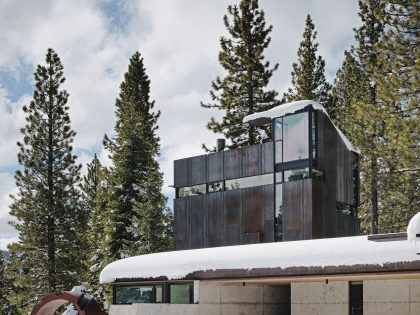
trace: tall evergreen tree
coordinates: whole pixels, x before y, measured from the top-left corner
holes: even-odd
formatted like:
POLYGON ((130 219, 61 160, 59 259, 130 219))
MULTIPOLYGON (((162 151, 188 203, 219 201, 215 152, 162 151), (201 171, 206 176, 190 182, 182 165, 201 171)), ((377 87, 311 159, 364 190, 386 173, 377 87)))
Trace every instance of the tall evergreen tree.
POLYGON ((88 290, 94 297, 96 301, 106 307, 105 294, 106 290, 99 282, 99 276, 100 272, 105 266, 104 262, 105 252, 104 248, 105 244, 105 235, 104 230, 107 224, 107 215, 106 211, 108 204, 108 198, 110 189, 109 184, 109 170, 103 167, 95 154, 92 162, 87 165, 87 173, 83 178, 82 188, 83 198, 83 204, 85 208, 89 213, 87 240, 89 247, 89 256, 86 262, 86 266, 88 270, 87 286, 88 290))
MULTIPOLYGON (((213 102, 208 104, 200 103, 203 108, 214 108, 225 112, 221 122, 212 117, 207 124, 207 128, 215 133, 221 133, 232 142, 230 148, 256 144, 270 138, 270 131, 268 126, 258 127, 243 124, 242 120, 245 116, 253 113, 267 110, 278 104, 276 100, 277 93, 266 89, 273 72, 278 69, 278 64, 271 68, 269 62, 264 62, 264 50, 269 46, 271 39, 268 35, 272 30, 272 26, 266 26, 264 13, 259 7, 257 0, 241 0, 239 5, 228 6, 228 15, 224 15, 224 23, 231 38, 220 37, 221 50, 219 56, 219 62, 227 74, 224 78, 217 77, 212 83, 210 94, 213 102)), ((203 145, 203 149, 208 149, 203 145)))
MULTIPOLYGON (((15 176, 18 193, 12 197, 13 201, 10 207, 10 213, 16 217, 17 221, 11 224, 19 231, 19 242, 10 247, 16 265, 12 267, 15 272, 13 281, 23 289, 14 299, 27 302, 31 307, 44 295, 62 290, 69 289, 80 281, 83 274, 84 247, 83 234, 86 227, 86 214, 79 206, 80 195, 77 186, 79 182, 80 165, 76 164, 76 157, 72 152, 72 144, 75 132, 71 129, 67 103, 69 94, 60 88, 64 82, 63 67, 58 56, 51 48, 46 55, 46 64, 38 66, 35 73, 36 88, 30 105, 23 108, 26 115, 26 125, 21 130, 23 141, 18 143, 19 148, 18 159, 23 169, 17 171, 15 176)), ((28 311, 22 303, 19 307, 21 312, 28 311)))
POLYGON ((411 217, 420 209, 420 169, 418 161, 420 160, 420 145, 419 141, 420 129, 420 102, 419 98, 420 86, 420 53, 419 49, 420 19, 420 2, 413 0, 404 1, 396 0, 386 1, 385 9, 383 13, 383 20, 387 31, 378 45, 379 55, 383 68, 380 75, 376 77, 378 98, 388 105, 389 110, 384 127, 384 132, 387 148, 387 157, 385 166, 386 172, 383 189, 387 193, 382 196, 381 203, 388 209, 379 219, 379 225, 393 231, 404 230, 411 217))
POLYGON ((310 15, 307 15, 305 29, 303 35, 303 39, 299 46, 297 53, 298 57, 298 63, 293 63, 292 67, 293 69, 291 73, 293 87, 288 90, 284 95, 284 100, 288 102, 299 100, 314 100, 323 105, 331 116, 335 116, 335 111, 333 107, 330 93, 331 91, 331 86, 326 80, 324 72, 325 72, 325 61, 321 56, 317 56, 318 44, 316 41, 317 32, 315 31, 315 27, 310 15))
POLYGON ((150 83, 140 53, 136 52, 131 58, 128 70, 120 87, 119 97, 116 101, 116 109, 117 121, 115 127, 116 136, 112 139, 105 137, 104 144, 110 152, 114 166, 111 171, 111 181, 114 188, 110 193, 108 204, 109 222, 105 227, 106 253, 106 262, 137 254, 165 250, 167 243, 161 227, 163 225, 165 204, 166 200, 161 191, 162 187, 162 177, 157 160, 160 149, 160 140, 156 133, 160 111, 154 112, 154 101, 150 101, 150 83))

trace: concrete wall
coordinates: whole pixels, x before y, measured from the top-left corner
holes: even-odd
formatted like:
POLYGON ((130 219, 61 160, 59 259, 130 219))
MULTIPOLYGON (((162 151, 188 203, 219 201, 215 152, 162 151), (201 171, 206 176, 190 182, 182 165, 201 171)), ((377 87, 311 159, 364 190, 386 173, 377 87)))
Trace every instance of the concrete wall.
POLYGON ((348 282, 345 281, 341 282, 330 282, 327 284, 324 282, 302 283, 291 283, 291 314, 308 315, 342 314, 348 314, 349 310, 349 287, 348 282))
MULTIPOLYGON (((323 315, 327 314, 336 315, 349 315, 349 284, 346 280, 338 282, 291 283, 290 288, 286 286, 250 285, 243 286, 237 285, 223 285, 206 282, 199 282, 199 287, 195 291, 198 295, 198 304, 177 305, 173 304, 145 304, 123 305, 111 305, 110 315, 167 315, 276 315, 281 314, 304 315, 323 315)), ((363 281, 363 315, 420 315, 420 280, 382 280, 378 281, 363 281)))
POLYGON ((409 315, 420 315, 420 280, 384 280, 380 281, 363 281, 363 298, 364 302, 363 306, 365 315, 380 315, 384 314, 391 315, 400 315, 404 314, 409 315))
POLYGON ((178 315, 182 314, 189 315, 267 315, 290 314, 290 291, 288 286, 274 286, 252 285, 241 286, 237 285, 223 285, 200 282, 198 304, 188 304, 184 305, 170 304, 144 304, 122 305, 112 305, 110 309, 110 315, 155 315, 159 314, 172 315, 178 315))

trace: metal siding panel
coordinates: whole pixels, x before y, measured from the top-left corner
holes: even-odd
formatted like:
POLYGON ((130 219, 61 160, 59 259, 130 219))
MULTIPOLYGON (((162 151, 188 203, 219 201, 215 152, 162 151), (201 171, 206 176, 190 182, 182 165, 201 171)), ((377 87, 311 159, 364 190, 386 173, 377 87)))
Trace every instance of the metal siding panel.
POLYGON ((242 193, 242 203, 243 207, 242 212, 242 224, 243 233, 260 233, 262 230, 261 218, 262 218, 261 212, 262 208, 261 199, 261 187, 251 187, 249 188, 241 189, 242 193))
POLYGON ((201 155, 203 156, 199 156, 193 157, 189 159, 190 167, 190 182, 189 180, 190 185, 194 185, 199 184, 206 183, 207 179, 206 174, 206 164, 207 156, 205 155, 201 155))
POLYGON ((241 190, 233 190, 231 191, 225 191, 224 198, 224 245, 236 245, 241 244, 242 224, 242 213, 241 190))
POLYGON ((175 250, 181 250, 189 248, 188 243, 188 217, 187 198, 179 198, 174 200, 174 238, 175 250))
POLYGON ((236 149, 222 152, 224 153, 224 178, 227 179, 237 178, 242 177, 242 157, 243 153, 241 147, 240 149, 236 149))
POLYGON ((262 204, 262 242, 274 242, 274 185, 267 185, 261 187, 262 191, 262 198, 261 196, 262 204))
POLYGON ((261 174, 261 145, 256 145, 252 146, 244 147, 243 150, 242 175, 243 177, 256 175, 261 174))
POLYGON ((261 167, 262 173, 271 173, 275 170, 273 170, 274 164, 273 157, 274 151, 273 153, 274 147, 273 142, 270 142, 262 144, 262 152, 261 163, 261 167))
POLYGON ((190 248, 204 248, 204 223, 205 203, 205 199, 206 195, 198 195, 196 196, 188 197, 188 210, 189 222, 188 220, 189 228, 189 232, 190 230, 189 236, 190 248))
POLYGON ((223 225, 224 220, 223 215, 224 215, 223 206, 224 206, 223 199, 224 192, 219 192, 215 193, 207 194, 206 211, 207 231, 206 236, 207 242, 207 246, 210 247, 223 246, 223 234, 224 230, 223 225))
POLYGON ((208 175, 207 177, 209 182, 213 182, 223 180, 223 168, 224 162, 223 160, 224 156, 224 152, 216 152, 218 153, 213 153, 208 155, 207 160, 208 158, 208 175))
POLYGON ((181 159, 179 160, 175 160, 174 163, 174 186, 178 188, 178 187, 182 187, 189 186, 189 159, 181 159))

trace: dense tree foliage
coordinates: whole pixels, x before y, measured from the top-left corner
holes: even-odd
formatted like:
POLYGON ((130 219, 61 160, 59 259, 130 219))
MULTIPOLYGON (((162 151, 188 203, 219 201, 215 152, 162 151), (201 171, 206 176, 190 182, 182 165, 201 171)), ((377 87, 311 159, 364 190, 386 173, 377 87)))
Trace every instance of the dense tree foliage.
POLYGON ((229 38, 220 37, 221 50, 219 56, 219 61, 226 73, 224 78, 217 77, 212 83, 210 94, 213 101, 208 104, 200 103, 203 108, 213 108, 224 111, 223 121, 217 121, 213 116, 207 124, 207 128, 215 133, 221 133, 232 143, 228 146, 232 148, 259 143, 270 138, 270 131, 268 126, 257 128, 249 125, 243 124, 242 120, 246 115, 267 110, 278 104, 276 98, 277 92, 265 90, 273 73, 278 68, 278 64, 271 68, 269 62, 265 62, 264 51, 269 45, 271 40, 269 34, 272 30, 272 26, 266 26, 264 13, 259 7, 257 0, 242 0, 239 5, 228 6, 228 15, 224 15, 224 22, 229 34, 229 38))
POLYGON ((418 86, 418 53, 415 48, 418 43, 418 8, 411 2, 372 0, 359 1, 359 14, 363 25, 354 31, 358 45, 346 53, 342 68, 338 71, 334 86, 334 100, 337 107, 336 123, 341 127, 361 151, 361 174, 362 178, 360 211, 363 230, 373 233, 404 230, 420 202, 419 193, 419 172, 418 165, 419 151, 418 86))
POLYGON ((31 103, 23 108, 26 115, 26 126, 20 130, 24 138, 19 144, 18 160, 23 169, 17 171, 15 176, 18 193, 12 197, 11 213, 18 220, 12 223, 19 233, 19 241, 8 248, 12 254, 8 273, 18 290, 9 299, 18 306, 20 312, 25 312, 43 296, 49 293, 70 289, 81 281, 85 273, 83 263, 85 256, 83 234, 86 229, 86 213, 80 206, 80 194, 77 186, 80 180, 80 165, 76 164, 76 157, 72 152, 72 144, 75 132, 71 129, 67 103, 69 94, 60 87, 64 83, 63 68, 58 55, 50 48, 46 56, 46 64, 38 66, 35 73, 36 88, 31 103))
POLYGON ((104 228, 105 236, 105 263, 118 259, 129 256, 160 251, 168 249, 170 236, 165 233, 165 207, 166 199, 162 193, 162 176, 157 159, 160 153, 160 140, 156 133, 160 111, 154 112, 154 101, 150 101, 150 82, 140 55, 137 51, 130 60, 128 70, 120 87, 120 94, 116 102, 116 111, 117 121, 115 127, 116 136, 112 139, 105 137, 104 143, 110 152, 113 163, 110 176, 112 187, 109 191, 107 203, 107 223, 104 228))
POLYGON ((310 15, 307 15, 305 29, 303 35, 303 39, 299 46, 297 53, 298 63, 293 63, 292 67, 293 69, 291 74, 292 78, 292 87, 285 93, 283 99, 287 102, 301 100, 315 100, 325 107, 330 116, 334 116, 335 112, 331 100, 331 86, 326 80, 324 72, 325 72, 325 61, 321 56, 317 56, 318 44, 316 41, 316 33, 314 24, 310 15))

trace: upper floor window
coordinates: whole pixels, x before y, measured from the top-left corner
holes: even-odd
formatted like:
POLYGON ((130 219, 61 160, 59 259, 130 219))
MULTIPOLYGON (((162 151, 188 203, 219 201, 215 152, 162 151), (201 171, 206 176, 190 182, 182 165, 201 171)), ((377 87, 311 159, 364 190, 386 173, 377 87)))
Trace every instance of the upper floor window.
POLYGON ((308 112, 300 113, 283 117, 283 162, 293 161, 297 160, 308 159, 309 157, 309 121, 308 112))

